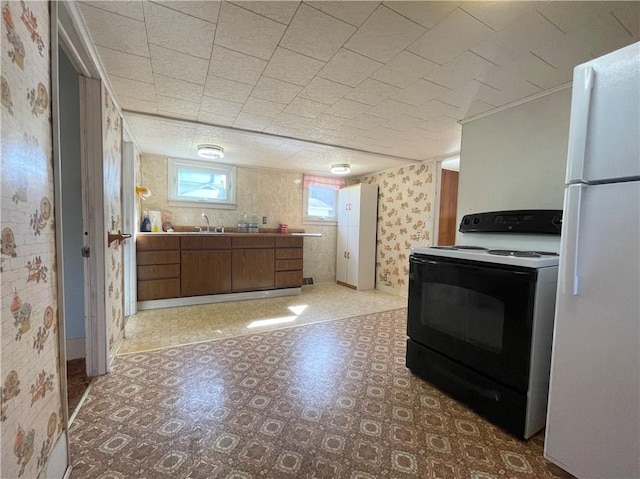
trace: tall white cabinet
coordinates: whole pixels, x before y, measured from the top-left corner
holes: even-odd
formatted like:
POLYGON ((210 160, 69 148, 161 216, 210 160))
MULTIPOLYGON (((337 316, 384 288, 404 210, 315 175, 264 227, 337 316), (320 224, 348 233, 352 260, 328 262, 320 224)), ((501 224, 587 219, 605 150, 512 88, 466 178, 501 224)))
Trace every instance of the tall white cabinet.
POLYGON ((336 276, 337 283, 359 290, 373 289, 375 285, 376 234, 377 226, 377 205, 378 189, 377 185, 363 184, 358 184, 342 188, 339 193, 336 276))

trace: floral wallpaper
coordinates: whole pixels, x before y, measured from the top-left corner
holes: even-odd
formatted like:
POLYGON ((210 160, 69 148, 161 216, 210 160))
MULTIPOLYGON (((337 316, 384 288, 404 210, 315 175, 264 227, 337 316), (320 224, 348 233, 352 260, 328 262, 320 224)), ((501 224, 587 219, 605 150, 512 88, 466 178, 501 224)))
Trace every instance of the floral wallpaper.
POLYGON ((304 277, 313 277, 314 283, 335 282, 335 263, 337 226, 307 225, 302 223, 303 198, 302 174, 280 170, 256 168, 237 167, 236 209, 221 209, 169 206, 167 200, 168 176, 167 158, 142 155, 140 160, 141 184, 151 190, 151 197, 142 202, 142 209, 168 212, 171 224, 190 227, 205 226, 200 216, 203 212, 208 216, 211 225, 237 226, 240 214, 258 215, 261 227, 276 228, 282 223, 287 224, 289 229, 300 228, 308 232, 321 233, 322 237, 309 237, 304 239, 304 277), (262 225, 261 220, 263 216, 267 216, 267 225, 262 225))
POLYGON ((1 307, 0 344, 0 415, 1 443, 0 478, 34 478, 40 473, 63 429, 60 384, 55 243, 50 85, 49 3, 45 2, 3 1, 1 35, 1 153, 2 165, 1 184, 0 257, 1 307))
MULTIPOLYGON (((107 90, 103 88, 103 142, 105 219, 106 227, 109 232, 116 233, 122 230, 122 207, 121 203, 122 191, 122 119, 107 90)), ((123 248, 119 242, 112 242, 105 252, 106 268, 106 304, 107 330, 110 354, 114 355, 118 341, 124 329, 124 278, 122 269, 123 265, 123 248)))
POLYGON ((379 188, 376 266, 376 288, 404 296, 408 295, 409 256, 411 246, 428 245, 432 243, 433 223, 432 209, 435 197, 435 163, 431 161, 400 168, 361 178, 361 183, 377 184, 379 188))

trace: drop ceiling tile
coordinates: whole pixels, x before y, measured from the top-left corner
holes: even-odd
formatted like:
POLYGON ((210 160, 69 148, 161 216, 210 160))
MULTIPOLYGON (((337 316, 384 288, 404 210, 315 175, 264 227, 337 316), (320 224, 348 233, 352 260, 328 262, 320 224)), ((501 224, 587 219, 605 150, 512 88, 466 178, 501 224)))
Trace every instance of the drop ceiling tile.
POLYGON ((273 55, 264 71, 263 75, 290 83, 303 86, 307 85, 326 63, 281 47, 278 47, 273 55))
POLYGON ((537 10, 549 21, 566 33, 576 28, 592 24, 599 16, 608 15, 611 9, 607 2, 593 1, 577 1, 575 2, 551 2, 538 6, 537 10))
POLYGON ((525 81, 513 85, 508 88, 509 89, 497 90, 488 89, 478 94, 478 99, 497 106, 501 106, 506 104, 529 96, 541 92, 542 90, 534 85, 525 81))
POLYGON ((420 1, 392 1, 383 3, 384 5, 409 18, 426 28, 430 29, 452 12, 458 7, 459 2, 451 1, 432 1, 428 2, 420 1))
POLYGON ((365 130, 360 129, 347 125, 343 125, 330 132, 332 137, 336 138, 353 139, 360 137, 365 130))
POLYGON ((148 101, 135 98, 123 97, 117 97, 118 102, 121 108, 124 110, 156 114, 158 113, 157 103, 154 101, 148 101))
POLYGON ((460 4, 460 8, 493 29, 497 31, 503 30, 522 16, 535 10, 542 3, 534 1, 511 1, 507 2, 501 1, 468 1, 460 4))
POLYGON ((264 129, 263 132, 266 133, 277 135, 291 137, 296 136, 299 130, 298 128, 288 127, 271 123, 271 124, 264 129))
POLYGON ((151 62, 154 73, 195 83, 204 85, 206 78, 209 65, 209 61, 171 50, 152 44, 150 44, 151 62))
POLYGON ((230 101, 244 103, 253 89, 253 86, 219 77, 211 74, 211 71, 207 78, 204 88, 204 95, 220 99, 224 99, 230 101))
POLYGON ((343 48, 333 57, 319 73, 318 76, 354 87, 356 86, 380 68, 384 64, 350 51, 343 48))
POLYGON ((413 128, 427 128, 428 122, 415 117, 404 114, 396 117, 391 120, 389 120, 383 125, 387 128, 399 131, 409 130, 413 128))
POLYGON ((219 12, 221 2, 212 0, 191 0, 187 1, 181 0, 153 0, 154 2, 169 8, 212 23, 217 23, 219 12))
POLYGON ((103 47, 96 46, 99 57, 108 74, 149 83, 153 83, 153 77, 150 58, 147 58, 129 54, 103 47))
POLYGON ((155 91, 153 83, 148 83, 121 77, 110 75, 109 77, 109 81, 114 90, 114 92, 117 98, 124 97, 132 98, 141 100, 155 102, 156 98, 155 91))
MULTIPOLYGON (((84 4, 127 17, 140 21, 144 21, 144 15, 141 1, 114 1, 106 2, 102 0, 96 1, 83 1, 77 3, 84 4)), ((83 8, 81 4, 80 8, 83 8)))
POLYGON ((158 95, 157 97, 158 109, 159 113, 167 115, 167 116, 185 118, 197 120, 200 104, 180 99, 158 95))
POLYGON ((504 30, 499 32, 475 46, 471 50, 486 59, 496 64, 500 65, 525 54, 548 41, 560 38, 563 34, 559 29, 545 19, 536 11, 521 17, 504 30))
POLYGON ((387 123, 389 121, 383 118, 365 114, 362 114, 347 123, 348 126, 364 130, 368 130, 382 125, 387 123))
POLYGON ((267 77, 262 77, 258 82, 251 95, 257 98, 284 103, 290 103, 302 89, 300 86, 267 77))
POLYGON ((581 28, 577 28, 570 31, 567 36, 578 38, 583 45, 587 48, 593 57, 597 57, 630 44, 639 39, 631 35, 626 27, 621 24, 613 15, 608 14, 599 17, 589 24, 581 28))
POLYGON ((328 114, 345 118, 349 119, 353 119, 360 115, 372 107, 371 106, 345 99, 342 99, 335 104, 329 109, 325 112, 328 114))
POLYGON ((564 68, 555 68, 542 60, 533 54, 527 54, 504 65, 504 68, 512 71, 514 76, 518 75, 526 80, 543 89, 549 89, 554 87, 572 81, 573 69, 568 67, 564 68))
POLYGON ((192 102, 199 104, 202 98, 204 86, 169 77, 158 74, 154 75, 155 81, 155 90, 158 95, 162 95, 192 102))
POLYGON ((319 77, 315 77, 299 95, 300 97, 331 105, 335 103, 352 90, 351 87, 319 77))
POLYGON ((495 91, 495 88, 490 87, 475 80, 472 80, 464 85, 441 96, 440 99, 450 104, 455 105, 461 108, 466 108, 475 100, 482 96, 486 96, 487 92, 491 92, 495 91))
POLYGON ((149 57, 149 51, 147 43, 147 37, 144 23, 122 15, 116 14, 84 4, 80 4, 80 9, 83 16, 92 39, 95 44, 104 47, 138 56, 149 57))
POLYGON ((640 36, 640 2, 634 1, 626 1, 622 2, 616 2, 611 5, 612 9, 612 14, 633 36, 637 40, 640 36))
POLYGON ((419 80, 412 85, 395 93, 392 97, 394 100, 403 102, 412 105, 419 106, 424 104, 430 100, 446 94, 452 90, 426 80, 419 80))
POLYGON ((450 14, 411 45, 408 50, 434 62, 444 64, 460 54, 493 35, 494 31, 462 10, 458 9, 450 14))
POLYGON ((495 67, 495 65, 483 59, 470 51, 466 51, 444 65, 437 68, 427 75, 425 79, 451 89, 456 89, 469 82, 475 78, 482 75, 490 69, 495 67))
POLYGON ((286 25, 288 25, 296 11, 298 7, 299 1, 243 1, 232 2, 243 8, 286 25))
POLYGON ((198 117, 198 121, 200 122, 212 124, 216 125, 231 126, 235 120, 236 116, 230 116, 220 115, 213 113, 209 111, 204 111, 200 110, 198 117))
POLYGON ((218 76, 228 79, 251 85, 255 85, 260 77, 267 63, 267 62, 261 59, 257 58, 214 45, 211 66, 211 72, 218 76))
POLYGON ((426 32, 426 29, 413 22, 384 6, 380 6, 367 20, 349 40, 345 45, 347 49, 381 62, 388 62, 409 45, 426 32))
POLYGON ((459 109, 457 106, 445 103, 435 99, 434 99, 419 107, 411 114, 415 117, 425 121, 431 121, 441 116, 446 115, 451 116, 457 113, 459 109))
POLYGON ((145 2, 144 7, 146 26, 150 43, 199 58, 209 60, 211 54, 216 26, 215 24, 194 17, 151 2, 145 2))
POLYGON ((326 129, 309 127, 305 127, 300 129, 298 133, 299 137, 307 140, 318 141, 323 141, 326 137, 331 131, 326 129))
POLYGON ((270 59, 284 32, 286 27, 280 23, 229 3, 224 2, 221 8, 215 41, 217 45, 266 60, 270 59))
POLYGON ((327 109, 329 105, 297 97, 285 108, 284 112, 290 114, 311 118, 315 118, 316 117, 327 109))
POLYGON ((285 108, 286 104, 279 103, 252 97, 247 100, 242 109, 241 112, 251 114, 269 117, 270 118, 275 118, 285 108))
POLYGON ((323 113, 313 120, 311 121, 310 125, 319 128, 334 129, 346 123, 348 119, 325 113, 323 113))
POLYGON ((387 119, 391 119, 404 114, 411 114, 415 110, 414 106, 403 103, 390 98, 379 104, 367 110, 367 114, 380 117, 387 119))
POLYGON ((481 100, 477 100, 470 103, 468 107, 464 108, 460 108, 458 113, 454 116, 460 120, 467 119, 493 109, 495 108, 494 106, 481 100))
POLYGON ((397 87, 369 78, 367 78, 349 93, 344 97, 348 99, 371 105, 376 105, 383 101, 399 90, 397 87))
POLYGON ((391 85, 401 88, 406 88, 435 69, 439 65, 407 51, 403 51, 388 63, 371 75, 372 78, 391 85))
POLYGON ((276 117, 275 117, 271 124, 273 126, 279 126, 289 128, 300 128, 310 123, 311 119, 295 115, 285 113, 281 113, 276 117))
POLYGON ((358 27, 362 25, 378 6, 381 2, 367 1, 311 1, 306 3, 334 17, 358 27))
POLYGON ((280 42, 281 46, 316 59, 327 61, 335 54, 356 29, 351 25, 323 13, 302 3, 280 42))
POLYGON ((220 99, 203 96, 201 105, 200 112, 208 112, 223 116, 237 116, 241 111, 243 104, 220 99))
POLYGON ((239 128, 247 129, 251 130, 260 131, 269 125, 271 118, 262 116, 245 113, 240 113, 234 122, 233 126, 239 128))

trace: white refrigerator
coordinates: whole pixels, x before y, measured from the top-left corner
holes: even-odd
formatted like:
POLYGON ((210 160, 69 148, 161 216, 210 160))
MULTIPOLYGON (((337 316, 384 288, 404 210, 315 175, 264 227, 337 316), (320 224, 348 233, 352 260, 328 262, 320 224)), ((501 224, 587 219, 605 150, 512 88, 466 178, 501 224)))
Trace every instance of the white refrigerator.
POLYGON ((640 108, 640 42, 576 67, 574 71, 567 170, 549 397, 544 456, 578 478, 640 479, 640 108))

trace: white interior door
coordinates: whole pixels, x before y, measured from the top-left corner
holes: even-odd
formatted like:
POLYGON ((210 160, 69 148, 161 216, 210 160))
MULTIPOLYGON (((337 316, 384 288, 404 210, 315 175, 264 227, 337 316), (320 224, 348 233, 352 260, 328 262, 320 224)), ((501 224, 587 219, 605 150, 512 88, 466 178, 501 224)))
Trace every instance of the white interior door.
POLYGON ((135 246, 134 240, 136 228, 135 197, 134 193, 135 189, 134 181, 135 175, 135 148, 133 142, 124 142, 123 147, 122 203, 123 232, 132 234, 132 238, 122 243, 124 258, 123 264, 124 286, 124 312, 125 318, 136 313, 136 269, 135 246))

